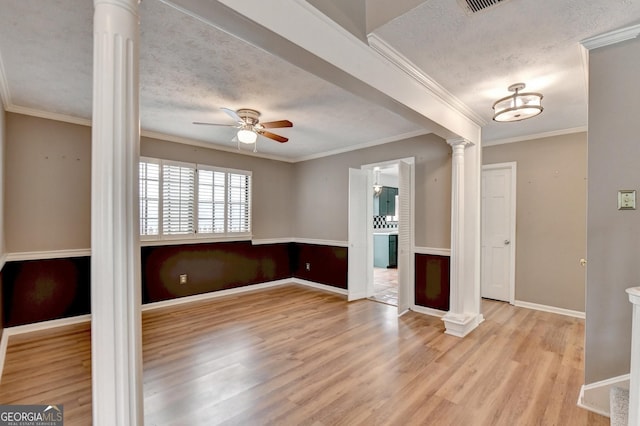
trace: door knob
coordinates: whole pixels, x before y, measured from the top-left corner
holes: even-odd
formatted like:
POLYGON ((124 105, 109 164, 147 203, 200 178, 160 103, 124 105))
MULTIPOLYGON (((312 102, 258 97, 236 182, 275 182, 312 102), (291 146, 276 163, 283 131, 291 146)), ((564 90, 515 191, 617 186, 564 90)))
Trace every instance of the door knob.
POLYGON ((511 244, 510 243, 510 240, 506 239, 505 241, 504 239, 504 244, 507 245, 511 244))

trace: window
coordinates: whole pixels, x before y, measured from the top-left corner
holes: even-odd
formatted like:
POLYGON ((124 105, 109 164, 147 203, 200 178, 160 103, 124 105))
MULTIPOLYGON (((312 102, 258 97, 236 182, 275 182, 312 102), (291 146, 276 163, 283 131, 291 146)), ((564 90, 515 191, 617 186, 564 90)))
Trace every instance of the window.
POLYGON ((160 166, 159 162, 153 162, 149 161, 141 162, 139 171, 140 223, 140 236, 146 236, 159 235, 160 182, 160 166))
POLYGON ((251 232, 251 172, 234 170, 208 166, 145 158, 140 159, 140 234, 143 239, 165 239, 176 238, 249 236, 251 232))

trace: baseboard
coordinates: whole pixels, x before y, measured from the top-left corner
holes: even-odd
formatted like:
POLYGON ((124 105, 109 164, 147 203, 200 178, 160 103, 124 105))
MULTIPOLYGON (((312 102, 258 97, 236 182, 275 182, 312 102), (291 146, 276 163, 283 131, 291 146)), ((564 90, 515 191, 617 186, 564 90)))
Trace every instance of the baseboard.
POLYGON ((91 314, 86 314, 84 315, 46 321, 30 324, 5 328, 2 332, 2 336, 0 340, 0 381, 1 381, 8 343, 9 337, 20 334, 51 329, 59 327, 83 323, 91 321, 91 314))
POLYGON ((585 409, 610 418, 610 413, 609 409, 610 403, 610 389, 615 386, 628 389, 630 376, 629 374, 623 375, 581 386, 580 392, 577 403, 578 406, 585 409))
POLYGON ((426 307, 417 305, 411 306, 411 310, 422 314, 433 316, 440 318, 442 318, 448 312, 440 310, 426 307))
POLYGON ((155 309, 179 305, 198 301, 202 301, 254 291, 278 286, 291 283, 293 279, 283 279, 259 284, 253 284, 245 286, 229 289, 210 292, 188 296, 181 297, 173 299, 143 304, 141 309, 143 312, 155 309))
POLYGON ((289 282, 306 286, 342 295, 348 295, 348 291, 344 289, 324 284, 322 284, 302 279, 296 278, 292 278, 289 282))
POLYGON ((583 319, 586 317, 585 312, 578 311, 545 305, 538 304, 522 301, 517 300, 514 302, 514 306, 547 312, 552 313, 573 317, 583 319))

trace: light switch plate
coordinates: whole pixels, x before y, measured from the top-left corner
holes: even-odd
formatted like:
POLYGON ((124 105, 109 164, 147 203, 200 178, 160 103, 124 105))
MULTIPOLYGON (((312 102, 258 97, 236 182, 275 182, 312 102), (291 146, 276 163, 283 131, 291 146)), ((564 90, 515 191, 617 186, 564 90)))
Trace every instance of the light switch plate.
POLYGON ((618 190, 618 210, 636 210, 636 190, 618 190))

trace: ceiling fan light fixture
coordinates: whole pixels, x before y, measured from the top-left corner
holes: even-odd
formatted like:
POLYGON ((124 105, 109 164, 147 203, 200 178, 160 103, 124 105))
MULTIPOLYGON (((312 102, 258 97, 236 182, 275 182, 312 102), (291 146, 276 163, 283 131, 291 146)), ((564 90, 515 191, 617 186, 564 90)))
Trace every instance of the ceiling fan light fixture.
POLYGON ((237 137, 240 142, 246 144, 252 144, 256 142, 257 138, 257 133, 251 129, 249 128, 244 127, 237 131, 237 137))
POLYGON ((533 92, 527 93, 520 93, 525 87, 525 83, 517 83, 509 86, 508 90, 515 93, 511 95, 500 99, 493 104, 494 114, 493 120, 499 122, 508 122, 519 121, 530 118, 540 114, 543 110, 541 103, 543 96, 542 94, 533 92))

